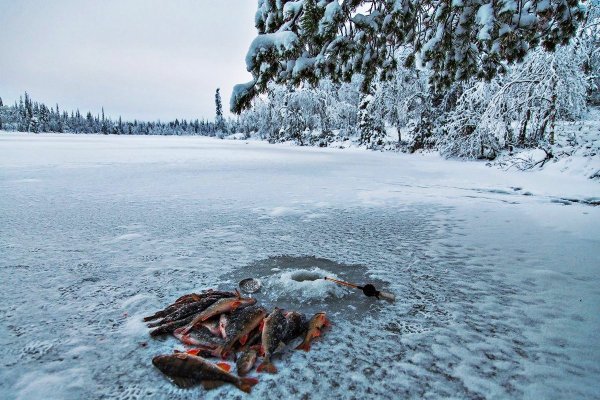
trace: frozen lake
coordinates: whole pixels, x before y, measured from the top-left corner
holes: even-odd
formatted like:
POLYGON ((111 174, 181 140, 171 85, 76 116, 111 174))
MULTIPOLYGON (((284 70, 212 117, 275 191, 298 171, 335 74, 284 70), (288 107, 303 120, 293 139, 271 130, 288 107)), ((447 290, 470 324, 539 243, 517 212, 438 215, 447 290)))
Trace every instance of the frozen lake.
MULTIPOLYGON (((582 204, 600 199, 599 184, 563 174, 504 172, 480 164, 440 160, 437 156, 406 155, 348 150, 305 148, 189 137, 139 137, 0 134, 0 146, 0 399, 125 399, 198 398, 203 389, 181 390, 172 385, 151 364, 152 356, 181 347, 174 339, 152 341, 140 319, 184 293, 211 287, 232 288, 245 272, 265 275, 271 266, 311 268, 352 266, 349 277, 376 280, 398 296, 396 304, 369 304, 364 296, 350 295, 327 306, 334 326, 308 353, 288 351, 276 361, 280 374, 260 377, 251 398, 529 398, 533 399, 600 398, 600 208, 582 204)), ((243 393, 228 385, 208 393, 208 398, 246 398, 243 393)), ((320 306, 307 301, 307 310, 320 306)))

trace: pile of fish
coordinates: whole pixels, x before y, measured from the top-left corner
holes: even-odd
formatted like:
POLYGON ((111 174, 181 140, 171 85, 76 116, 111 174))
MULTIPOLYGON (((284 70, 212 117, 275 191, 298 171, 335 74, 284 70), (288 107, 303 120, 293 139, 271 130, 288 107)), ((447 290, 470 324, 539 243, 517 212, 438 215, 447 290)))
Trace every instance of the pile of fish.
POLYGON ((245 377, 252 369, 261 356, 261 362, 256 369, 257 372, 276 373, 277 369, 273 363, 273 355, 298 338, 304 339, 295 349, 309 351, 312 340, 321 335, 321 330, 330 324, 324 312, 316 314, 309 319, 303 314, 295 311, 285 311, 276 307, 269 312, 264 308, 256 304, 256 299, 242 297, 239 292, 218 291, 210 289, 198 294, 194 293, 182 296, 169 306, 144 319, 152 329, 151 336, 173 335, 184 344, 193 347, 183 352, 177 350, 172 354, 160 355, 153 358, 153 364, 179 387, 186 388, 200 384, 209 389, 229 383, 248 393, 259 380, 245 377), (214 363, 206 358, 212 357, 225 360, 231 357, 236 361, 237 376, 231 372, 231 366, 225 362, 214 363))

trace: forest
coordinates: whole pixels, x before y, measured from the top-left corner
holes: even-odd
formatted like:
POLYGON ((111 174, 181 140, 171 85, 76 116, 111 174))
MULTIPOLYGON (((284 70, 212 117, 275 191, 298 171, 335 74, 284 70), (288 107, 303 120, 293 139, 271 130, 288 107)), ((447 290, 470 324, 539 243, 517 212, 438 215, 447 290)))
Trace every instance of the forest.
MULTIPOLYGON (((378 22, 387 13, 374 9, 367 16, 355 13, 352 22, 356 25, 353 40, 360 44, 366 34, 372 36, 363 47, 353 47, 350 52, 362 60, 339 72, 330 65, 338 54, 325 59, 321 50, 313 59, 306 56, 313 47, 326 42, 338 30, 326 27, 336 22, 337 2, 319 2, 304 0, 278 5, 268 1, 259 2, 256 24, 259 32, 246 57, 247 69, 257 76, 252 82, 235 86, 231 100, 232 117, 224 118, 220 89, 215 90, 215 120, 127 121, 105 117, 103 108, 100 114, 70 112, 33 101, 27 93, 12 105, 0 105, 0 130, 29 132, 90 133, 125 135, 196 135, 259 139, 271 142, 292 142, 299 145, 326 146, 361 146, 369 149, 414 152, 420 150, 436 150, 445 157, 493 160, 504 151, 533 148, 547 149, 555 143, 557 134, 556 121, 575 121, 585 118, 588 108, 600 105, 600 14, 598 5, 590 4, 573 34, 525 51, 513 60, 497 62, 494 71, 486 73, 483 63, 469 71, 456 70, 456 62, 445 65, 416 60, 415 46, 398 45, 381 60, 363 61, 374 51, 378 22), (297 45, 298 36, 290 26, 292 22, 298 25, 297 31, 308 38, 297 45), (440 69, 447 74, 453 71, 459 79, 442 79, 440 69), (294 65, 291 71, 282 70, 282 65, 294 65), (293 55, 294 45, 301 50, 293 55), (275 25, 267 28, 265 20, 275 25)), ((490 33, 479 30, 477 39, 488 39, 490 33)), ((432 38, 420 48, 438 43, 432 38)), ((476 19, 480 25, 484 16, 479 11, 476 19)), ((342 18, 339 24, 348 24, 342 18)))

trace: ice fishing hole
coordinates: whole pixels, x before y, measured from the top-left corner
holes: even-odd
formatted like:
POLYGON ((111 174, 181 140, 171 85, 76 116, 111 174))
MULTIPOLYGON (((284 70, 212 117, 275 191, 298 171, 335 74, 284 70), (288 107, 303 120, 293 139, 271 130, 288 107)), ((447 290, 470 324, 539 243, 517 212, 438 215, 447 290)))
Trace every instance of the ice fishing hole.
POLYGON ((321 278, 329 277, 359 284, 371 283, 378 287, 387 287, 387 283, 373 278, 369 275, 367 266, 356 264, 346 264, 327 259, 310 256, 299 257, 283 256, 276 256, 254 262, 237 270, 231 275, 226 278, 231 282, 238 282, 245 278, 251 277, 262 281, 261 292, 252 294, 259 302, 267 307, 277 306, 284 309, 300 309, 306 313, 324 311, 329 313, 342 315, 347 319, 358 319, 362 314, 379 310, 383 305, 375 299, 364 296, 361 291, 350 289, 321 278))
POLYGON ((291 280, 298 282, 312 281, 316 281, 324 278, 323 274, 311 271, 301 270, 296 272, 295 272, 290 275, 291 280))

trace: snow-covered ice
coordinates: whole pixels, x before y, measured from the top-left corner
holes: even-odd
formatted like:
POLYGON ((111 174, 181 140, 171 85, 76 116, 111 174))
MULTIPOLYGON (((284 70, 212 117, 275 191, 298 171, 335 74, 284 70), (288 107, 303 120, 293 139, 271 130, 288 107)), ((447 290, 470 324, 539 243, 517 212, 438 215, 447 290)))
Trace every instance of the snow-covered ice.
MULTIPOLYGON (((182 390, 173 386, 151 365, 151 356, 182 347, 174 340, 152 340, 140 319, 184 293, 209 287, 232 288, 243 275, 283 277, 290 269, 331 271, 341 278, 372 280, 398 296, 395 304, 377 304, 357 293, 327 299, 341 309, 332 315, 333 328, 308 353, 288 351, 276 359, 280 373, 274 376, 261 376, 250 398, 600 398, 600 207, 590 206, 600 198, 599 183, 551 169, 537 172, 503 171, 474 162, 445 161, 434 155, 412 155, 298 147, 191 137, 138 137, 0 134, 0 399, 93 398, 146 399, 199 397, 203 389, 182 390)), ((222 387, 205 395, 209 398, 246 398, 232 387, 222 387)), ((329 307, 328 303, 312 305, 297 301, 296 308, 329 307)))

